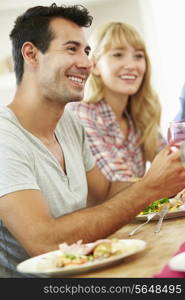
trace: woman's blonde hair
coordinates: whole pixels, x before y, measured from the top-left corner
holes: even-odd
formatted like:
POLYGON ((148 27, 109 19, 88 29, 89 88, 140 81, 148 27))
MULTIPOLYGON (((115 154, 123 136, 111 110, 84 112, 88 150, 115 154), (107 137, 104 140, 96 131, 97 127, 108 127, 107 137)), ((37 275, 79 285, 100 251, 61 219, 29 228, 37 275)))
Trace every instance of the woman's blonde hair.
MULTIPOLYGON (((146 63, 146 71, 141 85, 138 91, 134 95, 130 96, 127 107, 128 110, 131 115, 135 125, 139 130, 141 135, 139 143, 142 146, 145 160, 151 161, 154 157, 156 153, 159 135, 159 130, 161 110, 161 106, 157 95, 152 88, 151 83, 151 64, 147 53, 145 44, 140 35, 135 28, 128 24, 120 22, 110 22, 112 23, 105 24, 92 35, 90 41, 90 45, 92 50, 90 56, 92 58, 96 61, 112 47, 123 45, 127 42, 136 49, 141 50, 144 52, 146 63)), ((86 84, 84 102, 89 103, 96 103, 104 98, 103 91, 103 83, 100 76, 96 76, 92 71, 86 84)))

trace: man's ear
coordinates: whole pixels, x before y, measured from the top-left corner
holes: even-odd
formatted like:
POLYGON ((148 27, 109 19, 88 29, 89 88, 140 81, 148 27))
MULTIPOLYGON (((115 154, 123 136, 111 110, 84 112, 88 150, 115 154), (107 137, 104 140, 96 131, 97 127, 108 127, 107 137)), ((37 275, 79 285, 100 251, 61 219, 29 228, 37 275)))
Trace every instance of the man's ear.
POLYGON ((21 50, 22 54, 23 57, 26 64, 29 64, 33 65, 37 64, 38 56, 37 58, 38 53, 38 49, 30 42, 25 42, 23 45, 21 50))
POLYGON ((96 76, 100 76, 99 68, 98 67, 97 62, 94 57, 91 58, 92 66, 92 73, 96 76))

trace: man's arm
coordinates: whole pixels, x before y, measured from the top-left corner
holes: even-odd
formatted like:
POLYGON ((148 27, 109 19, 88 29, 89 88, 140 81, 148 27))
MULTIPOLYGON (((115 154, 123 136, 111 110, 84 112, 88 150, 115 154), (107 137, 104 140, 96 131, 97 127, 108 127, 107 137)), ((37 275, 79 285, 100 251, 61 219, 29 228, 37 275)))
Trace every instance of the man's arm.
POLYGON ((169 153, 169 149, 165 148, 155 159, 149 171, 142 179, 103 203, 95 206, 77 211, 55 219, 50 213, 46 203, 40 191, 36 190, 27 190, 11 193, 0 198, 0 216, 7 227, 13 235, 17 238, 28 253, 33 256, 42 253, 56 249, 59 243, 65 242, 72 243, 81 239, 85 242, 89 242, 109 235, 120 228, 127 223, 138 213, 145 207, 154 201, 165 196, 171 196, 185 188, 185 170, 180 162, 179 155, 179 150, 175 153, 169 153))
POLYGON ((78 240, 83 240, 83 242, 89 242, 109 235, 130 221, 138 211, 139 211, 144 207, 146 202, 156 199, 148 195, 144 197, 140 191, 139 195, 137 190, 141 191, 144 186, 138 187, 134 185, 132 189, 127 190, 127 193, 122 193, 118 194, 113 198, 99 205, 74 212, 55 219, 50 213, 46 203, 40 191, 36 190, 27 190, 11 193, 5 196, 0 199, 0 216, 7 228, 22 245, 29 255, 33 256, 57 249, 59 244, 63 242, 72 243, 78 240), (141 200, 140 203, 136 204, 138 200, 138 196, 141 200), (135 199, 135 205, 133 202, 135 199), (134 205, 137 209, 133 207, 134 205))
MULTIPOLYGON (((97 167, 94 167, 91 171, 87 172, 88 185, 89 189, 89 199, 93 205, 101 203, 110 198, 115 196, 118 193, 126 189, 132 185, 136 182, 143 180, 143 178, 135 178, 131 181, 119 182, 118 181, 114 182, 109 182, 97 167)), ((183 171, 182 165, 180 159, 180 154, 177 148, 173 147, 173 153, 169 146, 166 146, 156 157, 152 165, 147 174, 153 177, 153 183, 157 182, 158 186, 163 180, 163 175, 167 174, 171 172, 171 167, 174 168, 175 164, 180 167, 181 171, 183 171), (161 181, 160 178, 160 173, 161 175, 161 181)), ((164 190, 166 198, 169 190, 164 190)), ((172 174, 175 175, 175 173, 172 174)))

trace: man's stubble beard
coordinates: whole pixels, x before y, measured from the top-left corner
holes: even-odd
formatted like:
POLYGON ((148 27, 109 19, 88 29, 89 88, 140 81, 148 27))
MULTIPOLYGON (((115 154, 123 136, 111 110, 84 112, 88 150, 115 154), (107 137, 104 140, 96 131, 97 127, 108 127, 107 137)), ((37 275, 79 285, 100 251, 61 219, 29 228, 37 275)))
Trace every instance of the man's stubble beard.
POLYGON ((80 93, 80 94, 70 91, 70 89, 64 86, 62 88, 61 84, 55 84, 55 87, 51 88, 53 89, 48 89, 49 84, 47 87, 45 85, 45 94, 44 92, 46 99, 47 99, 52 102, 55 102, 64 105, 71 102, 78 102, 82 100, 84 95, 84 88, 80 93), (59 87, 57 86, 60 85, 59 87))
POLYGON ((78 102, 82 100, 84 95, 84 91, 82 92, 78 95, 77 93, 73 92, 71 92, 66 89, 63 93, 62 97, 63 99, 63 103, 68 104, 66 103, 74 102, 78 102))
POLYGON ((54 91, 55 96, 53 99, 58 102, 64 105, 71 102, 78 102, 82 100, 84 96, 84 91, 85 87, 84 87, 80 89, 82 90, 78 92, 79 87, 70 87, 70 83, 64 81, 66 80, 64 79, 63 83, 61 83, 62 78, 64 78, 66 77, 64 76, 66 75, 60 72, 62 71, 58 70, 55 75, 54 87, 54 91), (77 92, 75 92, 75 88, 76 90, 77 92))

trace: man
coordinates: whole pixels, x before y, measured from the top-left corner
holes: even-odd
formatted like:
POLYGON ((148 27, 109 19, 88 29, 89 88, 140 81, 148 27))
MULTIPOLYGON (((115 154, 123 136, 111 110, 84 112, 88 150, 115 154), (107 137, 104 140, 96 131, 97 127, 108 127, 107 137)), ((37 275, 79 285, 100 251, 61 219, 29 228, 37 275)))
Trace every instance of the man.
POLYGON ((185 119, 185 85, 184 83, 179 97, 179 103, 180 101, 179 106, 178 113, 176 115, 174 119, 174 121, 184 121, 185 119))
POLYGON ((141 180, 133 184, 119 182, 110 184, 96 167, 86 141, 85 132, 71 111, 64 111, 65 104, 71 101, 78 101, 82 99, 85 82, 91 69, 91 65, 88 59, 89 48, 82 27, 89 26, 92 19, 87 10, 81 6, 65 7, 58 7, 54 4, 50 7, 37 7, 30 9, 17 19, 10 36, 13 43, 13 54, 18 87, 12 102, 8 107, 1 108, 0 115, 0 214, 1 221, 0 266, 1 277, 19 277, 24 276, 16 272, 16 264, 29 257, 57 249, 59 243, 65 242, 72 243, 81 239, 86 243, 109 235, 127 223, 139 212, 153 201, 165 196, 172 196, 185 187, 185 171, 181 164, 178 151, 172 152, 168 147, 157 156, 148 174, 141 180), (89 207, 86 207, 87 195, 90 200, 89 207))

